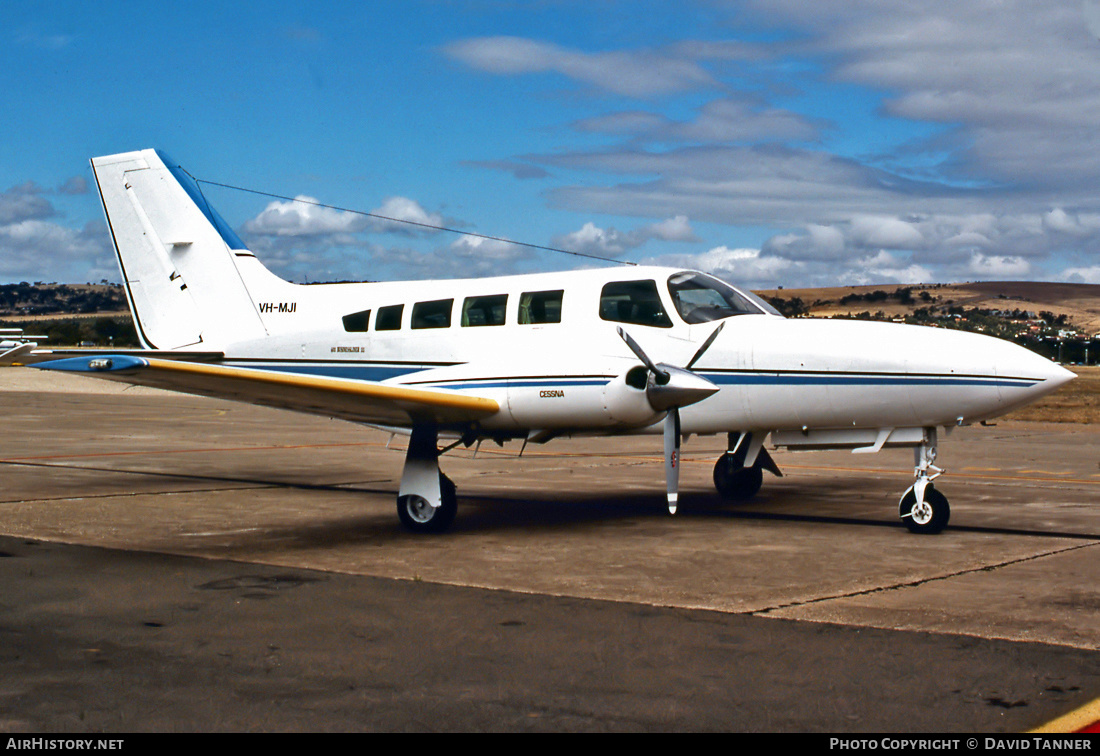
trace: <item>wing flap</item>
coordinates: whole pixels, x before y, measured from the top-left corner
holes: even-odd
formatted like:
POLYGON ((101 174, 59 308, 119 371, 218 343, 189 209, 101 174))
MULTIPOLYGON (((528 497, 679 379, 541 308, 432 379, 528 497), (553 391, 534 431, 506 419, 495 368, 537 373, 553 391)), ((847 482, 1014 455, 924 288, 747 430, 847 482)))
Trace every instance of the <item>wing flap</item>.
POLYGON ((104 355, 52 361, 34 365, 41 369, 75 372, 110 380, 309 413, 367 423, 407 426, 418 423, 445 425, 464 424, 488 417, 499 411, 500 405, 493 399, 444 390, 414 388, 371 382, 316 376, 126 355, 104 355))

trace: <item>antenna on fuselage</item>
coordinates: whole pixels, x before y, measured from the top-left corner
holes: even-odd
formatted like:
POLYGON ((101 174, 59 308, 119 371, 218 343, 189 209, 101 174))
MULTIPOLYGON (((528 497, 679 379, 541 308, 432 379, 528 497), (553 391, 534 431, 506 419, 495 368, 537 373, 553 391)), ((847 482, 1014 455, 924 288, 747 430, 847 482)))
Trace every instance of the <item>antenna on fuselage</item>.
POLYGON ((180 170, 184 170, 196 183, 209 185, 281 200, 311 205, 316 207, 349 213, 384 221, 404 224, 421 228, 458 234, 489 241, 495 241, 543 251, 547 251, 616 264, 635 266, 635 262, 550 246, 542 245, 473 232, 461 229, 406 219, 391 217, 375 213, 337 206, 299 197, 291 197, 235 185, 201 179, 187 172, 181 165, 180 170))

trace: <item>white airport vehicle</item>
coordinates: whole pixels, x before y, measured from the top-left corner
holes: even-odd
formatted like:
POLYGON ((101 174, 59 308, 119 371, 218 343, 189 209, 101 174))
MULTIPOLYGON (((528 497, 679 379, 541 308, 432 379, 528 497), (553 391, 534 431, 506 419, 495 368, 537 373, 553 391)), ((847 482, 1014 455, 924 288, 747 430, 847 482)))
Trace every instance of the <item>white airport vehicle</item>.
MULTIPOLYGON (((677 511, 680 440, 688 435, 727 434, 729 450, 715 462, 714 484, 723 497, 740 501, 758 493, 764 470, 780 474, 764 443, 791 449, 848 449, 861 454, 899 446, 914 448, 915 482, 900 499, 899 514, 909 530, 919 533, 938 533, 949 521, 949 503, 935 486, 938 430, 993 418, 1051 392, 1075 376, 1060 366, 1007 341, 970 333, 889 323, 783 317, 758 297, 702 272, 654 267, 630 267, 456 280, 294 285, 270 273, 207 201, 192 177, 158 151, 146 150, 95 158, 91 161, 144 352, 111 352, 40 362, 39 367, 325 415, 410 434, 397 500, 399 518, 410 531, 445 531, 457 513, 456 487, 439 469, 440 444, 518 441, 526 445, 571 435, 663 434, 669 512, 677 511)), ((63 357, 37 349, 25 362, 63 357)))

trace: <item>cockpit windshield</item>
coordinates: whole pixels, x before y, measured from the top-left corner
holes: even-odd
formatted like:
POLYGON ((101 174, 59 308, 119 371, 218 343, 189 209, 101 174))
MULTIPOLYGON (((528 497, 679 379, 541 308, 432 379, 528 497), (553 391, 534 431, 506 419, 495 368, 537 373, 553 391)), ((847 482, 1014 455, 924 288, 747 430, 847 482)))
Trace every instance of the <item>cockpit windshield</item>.
POLYGON ((697 272, 688 271, 672 275, 668 282, 668 288, 675 307, 684 321, 690 324, 702 323, 745 314, 765 314, 780 315, 778 311, 758 297, 748 292, 741 291, 713 277, 697 272))

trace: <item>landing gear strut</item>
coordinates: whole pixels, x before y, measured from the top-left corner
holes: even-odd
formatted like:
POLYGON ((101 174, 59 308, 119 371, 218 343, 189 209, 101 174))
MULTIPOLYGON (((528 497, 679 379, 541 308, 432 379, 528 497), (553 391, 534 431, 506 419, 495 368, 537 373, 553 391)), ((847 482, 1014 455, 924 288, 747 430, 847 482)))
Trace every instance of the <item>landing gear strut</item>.
POLYGON ((408 448, 397 501, 397 510, 401 523, 409 530, 416 533, 438 533, 450 528, 457 511, 457 497, 455 484, 439 470, 438 430, 433 426, 414 426, 408 448))
POLYGON ((762 470, 767 469, 777 476, 783 476, 767 451, 763 447, 764 434, 742 433, 738 434, 730 433, 728 437, 728 451, 717 460, 713 473, 713 480, 716 489, 722 497, 735 501, 745 501, 756 495, 761 488, 763 479, 762 470))
POLYGON ((947 498, 933 487, 932 481, 944 473, 943 469, 933 465, 936 458, 937 433, 935 428, 924 428, 924 437, 920 445, 914 448, 914 455, 916 482, 905 493, 899 503, 899 515, 906 526, 911 532, 919 534, 935 534, 941 532, 946 526, 950 517, 950 508, 947 498))

